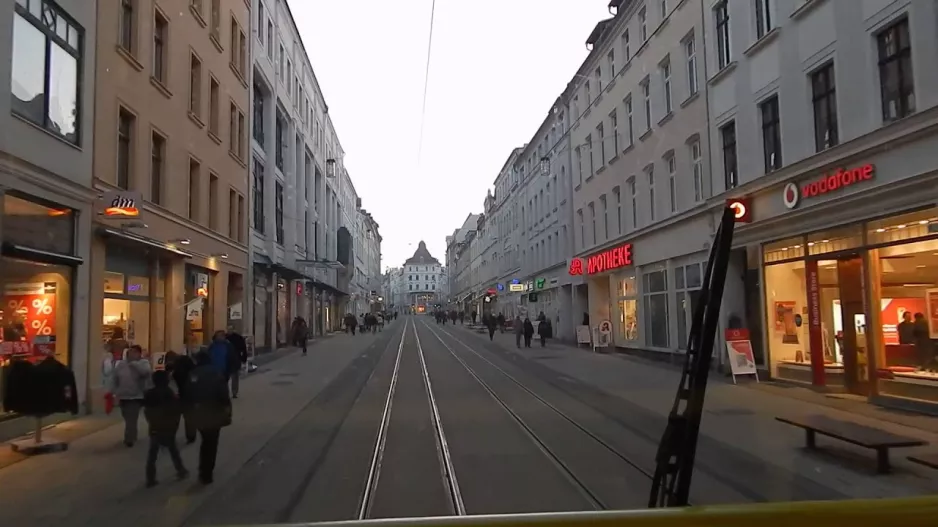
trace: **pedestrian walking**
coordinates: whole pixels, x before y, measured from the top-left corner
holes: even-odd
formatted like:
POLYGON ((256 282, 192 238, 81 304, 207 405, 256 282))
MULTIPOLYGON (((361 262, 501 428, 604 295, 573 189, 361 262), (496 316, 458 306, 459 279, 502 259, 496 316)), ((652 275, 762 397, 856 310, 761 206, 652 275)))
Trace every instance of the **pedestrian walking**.
POLYGON ((293 323, 292 329, 294 345, 302 349, 302 355, 307 355, 308 327, 305 320, 301 317, 297 316, 293 323))
POLYGON ((232 344, 227 340, 225 331, 220 330, 215 332, 213 340, 208 349, 211 364, 225 380, 227 392, 227 383, 232 382, 232 390, 231 394, 232 398, 238 398, 239 381, 231 381, 232 377, 240 372, 240 358, 234 350, 232 344))
POLYGON ((232 350, 236 356, 232 358, 232 370, 230 373, 231 392, 233 397, 237 397, 239 391, 240 379, 241 373, 248 360, 248 353, 246 339, 235 330, 233 326, 229 326, 228 331, 225 338, 231 345, 232 350), (237 362, 233 361, 236 357, 237 362))
POLYGON ((525 348, 530 348, 532 340, 534 333, 534 328, 532 323, 528 317, 525 317, 523 324, 523 332, 525 348))
POLYGON ((149 425, 149 435, 150 441, 145 470, 147 488, 155 486, 158 482, 156 478, 156 462, 158 458, 159 451, 164 448, 168 451, 175 469, 178 479, 185 479, 189 474, 183 463, 175 438, 182 414, 182 404, 178 396, 170 387, 170 375, 165 371, 155 371, 152 376, 153 387, 146 391, 143 401, 145 417, 149 425))
POLYGON ((168 371, 175 383, 176 387, 181 403, 181 407, 184 426, 183 426, 187 445, 193 443, 197 440, 197 433, 191 411, 191 399, 189 395, 189 378, 190 374, 195 367, 194 361, 187 355, 177 355, 173 350, 167 353, 166 363, 168 371))
POLYGON ((483 316, 483 321, 488 330, 488 334, 491 342, 493 341, 497 323, 495 317, 489 314, 483 316))
POLYGON ((221 429, 230 425, 232 421, 232 406, 225 377, 213 364, 211 356, 206 352, 198 352, 195 359, 196 366, 189 375, 189 393, 195 427, 201 437, 199 456, 199 481, 204 484, 211 484, 216 461, 221 429))
POLYGON ((520 349, 524 332, 524 324, 520 314, 515 317, 513 324, 513 330, 515 337, 516 347, 520 349))
POLYGON ((128 349, 125 358, 117 362, 111 377, 112 384, 110 391, 118 402, 124 422, 124 443, 128 448, 135 445, 138 435, 138 423, 145 393, 150 381, 151 371, 149 360, 142 358, 142 347, 135 345, 128 349))
POLYGON ((552 325, 549 319, 545 316, 540 321, 537 330, 540 342, 542 348, 546 347, 546 340, 552 337, 552 325))

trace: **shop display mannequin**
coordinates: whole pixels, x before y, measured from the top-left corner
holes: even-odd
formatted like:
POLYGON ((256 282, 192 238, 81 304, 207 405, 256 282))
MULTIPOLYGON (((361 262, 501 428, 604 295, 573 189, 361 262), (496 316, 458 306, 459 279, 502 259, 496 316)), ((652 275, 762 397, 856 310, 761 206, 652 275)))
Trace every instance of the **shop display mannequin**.
POLYGON ((49 437, 43 437, 42 419, 52 414, 69 412, 74 415, 78 413, 77 391, 73 372, 52 356, 48 356, 41 361, 35 364, 25 360, 14 360, 10 365, 3 400, 5 410, 32 417, 36 420, 34 435, 30 438, 12 443, 14 451, 31 454, 65 450, 68 444, 49 437))

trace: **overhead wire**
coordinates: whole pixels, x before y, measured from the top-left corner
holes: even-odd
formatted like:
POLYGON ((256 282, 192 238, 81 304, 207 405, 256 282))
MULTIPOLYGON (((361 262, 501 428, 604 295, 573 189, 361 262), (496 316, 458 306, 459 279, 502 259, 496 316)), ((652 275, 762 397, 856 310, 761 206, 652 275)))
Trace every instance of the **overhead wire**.
POLYGON ((418 149, 417 163, 419 167, 422 156, 422 151, 424 135, 426 106, 428 89, 429 72, 430 70, 435 14, 435 8, 436 0, 432 0, 431 7, 429 31, 426 62, 425 67, 425 74, 420 125, 420 131, 418 149))

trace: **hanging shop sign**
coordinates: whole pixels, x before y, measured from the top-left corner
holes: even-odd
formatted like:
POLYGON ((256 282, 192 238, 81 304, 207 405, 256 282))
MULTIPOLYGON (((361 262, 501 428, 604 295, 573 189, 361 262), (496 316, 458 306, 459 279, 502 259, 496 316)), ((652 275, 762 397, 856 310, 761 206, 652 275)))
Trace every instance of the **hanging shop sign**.
POLYGON ((617 247, 603 251, 585 258, 573 258, 570 263, 568 274, 572 276, 583 275, 593 275, 627 266, 632 265, 632 244, 628 243, 617 247))
POLYGON ((535 285, 536 289, 542 289, 545 287, 546 283, 546 279, 542 278, 539 278, 535 280, 535 285))
POLYGON ((524 292, 525 288, 525 286, 520 283, 514 282, 510 284, 509 285, 509 291, 512 292, 524 292))
POLYGON ((750 223, 752 219, 752 202, 751 198, 738 198, 727 200, 726 206, 734 211, 734 221, 737 223, 750 223))
POLYGON ((801 200, 820 196, 860 183, 874 179, 875 173, 875 164, 867 164, 860 167, 852 168, 840 168, 818 178, 799 185, 793 182, 787 183, 783 189, 783 201, 788 210, 797 207, 801 200))

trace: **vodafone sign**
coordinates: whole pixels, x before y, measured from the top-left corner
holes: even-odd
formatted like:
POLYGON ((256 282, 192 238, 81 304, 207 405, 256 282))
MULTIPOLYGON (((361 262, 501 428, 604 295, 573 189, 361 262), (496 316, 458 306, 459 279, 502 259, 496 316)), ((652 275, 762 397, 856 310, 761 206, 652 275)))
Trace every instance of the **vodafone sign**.
POLYGON ((736 223, 750 223, 752 219, 752 200, 749 198, 738 198, 736 199, 731 199, 726 201, 726 206, 734 211, 734 219, 736 223))
POLYGON ((798 185, 792 182, 787 183, 783 189, 783 202, 788 209, 796 208, 802 199, 820 196, 859 183, 871 180, 875 177, 875 165, 867 164, 860 167, 846 169, 842 168, 811 181, 798 185))

